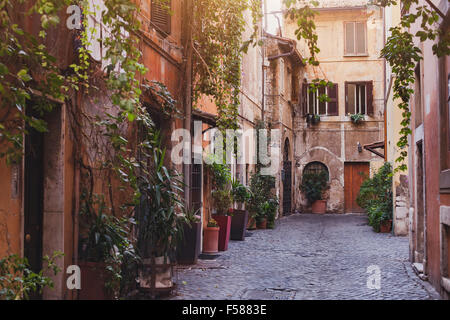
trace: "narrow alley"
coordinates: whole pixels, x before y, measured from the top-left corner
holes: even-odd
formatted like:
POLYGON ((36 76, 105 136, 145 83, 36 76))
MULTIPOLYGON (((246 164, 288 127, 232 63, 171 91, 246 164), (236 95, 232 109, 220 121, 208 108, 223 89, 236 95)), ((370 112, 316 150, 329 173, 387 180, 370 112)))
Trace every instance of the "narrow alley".
POLYGON ((178 287, 175 299, 212 300, 240 299, 255 300, 362 299, 388 299, 392 300, 401 299, 414 300, 435 299, 439 297, 429 283, 421 281, 414 273, 408 260, 408 237, 395 237, 389 234, 374 233, 368 225, 366 215, 321 215, 297 214, 280 220, 275 230, 264 230, 248 231, 252 234, 243 241, 232 241, 228 251, 222 253, 214 260, 199 260, 198 265, 178 267, 177 279, 178 287), (371 266, 379 266, 381 273, 381 290, 368 289, 367 282, 369 275, 366 269, 371 266))

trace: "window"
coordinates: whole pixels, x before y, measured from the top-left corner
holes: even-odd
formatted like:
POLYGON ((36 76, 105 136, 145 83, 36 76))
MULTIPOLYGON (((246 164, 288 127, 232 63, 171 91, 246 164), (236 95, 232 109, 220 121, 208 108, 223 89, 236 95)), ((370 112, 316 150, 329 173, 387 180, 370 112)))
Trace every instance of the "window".
POLYGON ((415 72, 415 80, 414 87, 415 85, 414 94, 414 106, 415 110, 414 114, 415 122, 415 126, 416 128, 420 126, 422 124, 423 120, 422 102, 421 85, 421 79, 420 62, 416 65, 415 72))
POLYGON ((336 116, 338 115, 338 85, 334 83, 332 87, 322 87, 315 91, 310 90, 311 86, 312 85, 304 83, 302 89, 303 99, 303 103, 304 115, 309 114, 336 116), (329 100, 328 102, 321 102, 319 97, 325 94, 328 96, 329 100))
POLYGON ((317 174, 321 172, 325 172, 327 176, 327 180, 329 180, 329 172, 327 166, 320 162, 316 161, 314 162, 308 163, 305 167, 303 171, 303 175, 308 174, 317 174))
POLYGON ((373 96, 373 82, 345 82, 346 102, 346 114, 355 114, 360 113, 366 115, 373 115, 373 102, 372 104, 373 96))
POLYGON ((171 30, 171 15, 170 15, 171 1, 163 2, 160 0, 152 0, 151 5, 151 21, 153 25, 160 34, 165 37, 171 34, 171 30))
POLYGON ((345 46, 344 51, 344 55, 352 56, 356 56, 367 55, 367 49, 366 22, 345 22, 344 25, 344 40, 345 46))
POLYGON ((450 56, 446 56, 439 59, 439 95, 440 115, 439 119, 440 127, 440 150, 441 148, 440 157, 440 185, 441 193, 450 193, 450 116, 450 56))

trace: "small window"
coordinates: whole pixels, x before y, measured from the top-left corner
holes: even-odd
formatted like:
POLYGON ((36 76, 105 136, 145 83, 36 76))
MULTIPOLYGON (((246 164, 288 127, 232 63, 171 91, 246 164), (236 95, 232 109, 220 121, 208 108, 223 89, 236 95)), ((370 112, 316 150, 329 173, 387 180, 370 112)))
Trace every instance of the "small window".
POLYGON ((356 114, 371 115, 373 114, 372 97, 372 82, 357 82, 353 83, 348 81, 346 84, 346 114, 356 114))
POLYGON ((367 41, 366 22, 345 22, 344 26, 345 30, 344 35, 345 39, 344 40, 345 46, 344 51, 344 55, 352 56, 356 56, 367 55, 367 41))
POLYGON ((155 0, 151 0, 151 21, 153 25, 156 29, 162 36, 167 37, 171 32, 171 17, 170 13, 171 5, 171 1, 155 0))
POLYGON ((311 90, 311 85, 307 85, 307 95, 306 100, 307 108, 306 113, 308 114, 327 115, 334 116, 338 115, 337 85, 336 83, 331 87, 322 87, 315 91, 311 90), (325 94, 329 97, 329 101, 320 101, 319 97, 325 94))
POLYGON ((325 172, 327 176, 327 180, 329 180, 329 172, 327 166, 320 162, 316 161, 317 162, 312 162, 306 165, 303 171, 303 175, 308 174, 317 174, 321 172, 325 172))

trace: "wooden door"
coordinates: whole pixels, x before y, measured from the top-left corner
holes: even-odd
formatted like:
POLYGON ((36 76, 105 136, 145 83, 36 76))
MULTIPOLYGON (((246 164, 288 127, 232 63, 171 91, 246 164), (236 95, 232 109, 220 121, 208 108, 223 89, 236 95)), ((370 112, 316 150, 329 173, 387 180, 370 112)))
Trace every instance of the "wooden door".
POLYGON ((292 174, 292 162, 288 161, 284 162, 284 167, 283 188, 283 215, 286 216, 290 215, 292 212, 291 196, 292 174))
POLYGON ((346 213, 363 212, 363 209, 359 207, 356 201, 361 185, 366 178, 369 177, 370 169, 369 163, 345 163, 344 170, 344 183, 345 205, 344 203, 346 213))

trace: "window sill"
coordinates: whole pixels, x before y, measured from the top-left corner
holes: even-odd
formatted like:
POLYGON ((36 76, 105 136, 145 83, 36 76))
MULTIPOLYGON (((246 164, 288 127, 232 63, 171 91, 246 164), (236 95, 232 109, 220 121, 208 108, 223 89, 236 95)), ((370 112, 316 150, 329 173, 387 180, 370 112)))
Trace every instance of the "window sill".
POLYGON ((363 54, 345 54, 342 56, 347 57, 369 57, 369 54, 367 53, 363 54))

